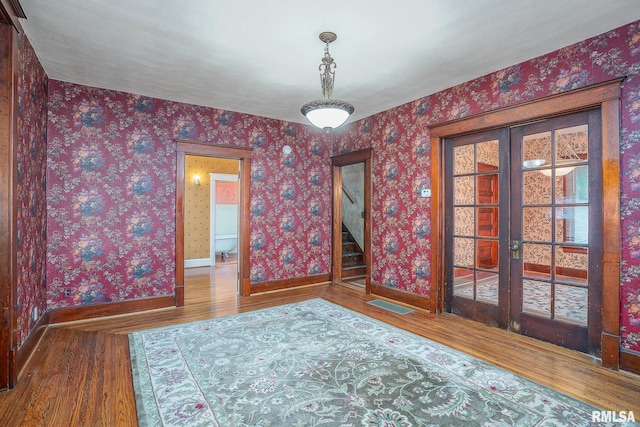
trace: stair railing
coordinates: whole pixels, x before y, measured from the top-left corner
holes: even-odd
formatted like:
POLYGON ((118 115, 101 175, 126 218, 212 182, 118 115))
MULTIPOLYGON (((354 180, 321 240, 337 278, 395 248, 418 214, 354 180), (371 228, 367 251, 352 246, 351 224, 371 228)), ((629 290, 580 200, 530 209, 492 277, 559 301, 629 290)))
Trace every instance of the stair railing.
POLYGON ((342 190, 343 192, 351 203, 353 204, 355 203, 354 200, 347 190, 343 184, 342 186, 342 190))

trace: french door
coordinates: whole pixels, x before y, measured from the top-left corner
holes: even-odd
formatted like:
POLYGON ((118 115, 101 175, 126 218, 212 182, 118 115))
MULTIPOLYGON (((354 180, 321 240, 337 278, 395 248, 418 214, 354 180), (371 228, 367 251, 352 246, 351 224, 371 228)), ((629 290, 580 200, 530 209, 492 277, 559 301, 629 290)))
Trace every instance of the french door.
POLYGON ((447 139, 445 151, 445 186, 448 197, 445 202, 446 288, 445 308, 450 312, 570 348, 594 354, 599 354, 601 328, 602 238, 602 203, 600 141, 601 135, 599 111, 589 111, 541 121, 535 123, 447 139))

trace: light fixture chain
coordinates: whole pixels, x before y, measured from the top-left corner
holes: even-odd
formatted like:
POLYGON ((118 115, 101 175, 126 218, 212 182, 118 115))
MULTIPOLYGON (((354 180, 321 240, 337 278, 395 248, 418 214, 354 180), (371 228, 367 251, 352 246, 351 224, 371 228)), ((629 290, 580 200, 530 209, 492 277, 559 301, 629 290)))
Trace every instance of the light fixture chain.
POLYGON ((322 62, 319 67, 320 72, 321 86, 323 94, 323 99, 331 99, 333 92, 335 77, 335 71, 336 65, 334 61, 329 52, 329 44, 327 41, 324 56, 322 62))

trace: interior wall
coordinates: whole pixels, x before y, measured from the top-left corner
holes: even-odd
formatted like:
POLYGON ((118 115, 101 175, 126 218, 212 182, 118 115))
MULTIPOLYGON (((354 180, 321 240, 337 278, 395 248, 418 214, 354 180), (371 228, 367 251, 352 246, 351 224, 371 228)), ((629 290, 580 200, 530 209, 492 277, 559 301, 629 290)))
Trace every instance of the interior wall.
POLYGON ((175 237, 176 139, 254 149, 251 162, 250 265, 252 283, 330 272, 330 236, 326 235, 331 226, 331 200, 330 159, 332 151, 326 134, 311 127, 238 113, 50 80, 49 96, 47 195, 48 210, 47 223, 47 307, 53 308, 172 295, 175 287, 175 237), (292 146, 292 152, 286 156, 281 150, 284 145, 292 146))
POLYGON ((15 195, 17 210, 17 302, 16 309, 18 327, 17 344, 19 349, 27 338, 33 328, 46 311, 46 267, 47 263, 46 250, 46 219, 47 215, 46 194, 47 113, 48 81, 47 76, 26 36, 18 33, 18 109, 17 178, 15 195))
POLYGON ((185 240, 184 248, 185 252, 185 260, 210 258, 210 196, 211 186, 209 173, 238 174, 239 170, 239 160, 214 158, 197 156, 186 156, 185 163, 185 240), (200 185, 196 186, 194 182, 195 175, 200 178, 200 185))
POLYGON ((334 150, 341 153, 373 146, 372 173, 374 180, 372 198, 372 283, 427 296, 430 292, 431 234, 431 213, 430 198, 419 198, 420 189, 431 187, 430 140, 429 125, 469 116, 624 76, 621 110, 621 189, 622 247, 621 334, 623 348, 640 352, 640 172, 640 38, 640 22, 635 22, 590 39, 419 99, 349 125, 348 133, 337 136, 334 150))

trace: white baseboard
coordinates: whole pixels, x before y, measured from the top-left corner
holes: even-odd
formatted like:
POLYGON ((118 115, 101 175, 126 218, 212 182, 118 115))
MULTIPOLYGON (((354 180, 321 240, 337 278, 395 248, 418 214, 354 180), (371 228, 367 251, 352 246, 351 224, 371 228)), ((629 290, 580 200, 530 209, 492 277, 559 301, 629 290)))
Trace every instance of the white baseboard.
POLYGON ((185 260, 184 263, 184 268, 210 266, 212 265, 211 260, 210 258, 204 258, 200 259, 193 259, 185 260))

